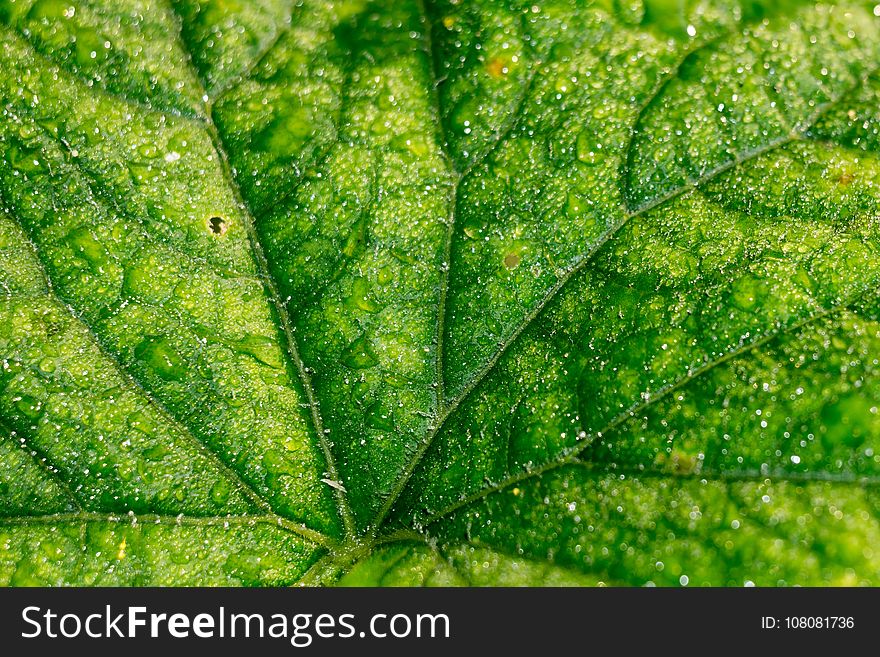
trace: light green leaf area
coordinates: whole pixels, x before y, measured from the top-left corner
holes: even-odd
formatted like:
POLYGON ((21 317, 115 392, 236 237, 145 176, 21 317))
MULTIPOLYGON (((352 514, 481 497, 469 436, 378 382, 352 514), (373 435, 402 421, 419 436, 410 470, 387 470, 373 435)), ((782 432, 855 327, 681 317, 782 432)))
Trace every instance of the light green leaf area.
POLYGON ((880 585, 880 305, 880 8, 874 1, 825 4, 792 1, 379 0, 0 0, 0 582, 10 585, 339 585, 353 586, 880 585))

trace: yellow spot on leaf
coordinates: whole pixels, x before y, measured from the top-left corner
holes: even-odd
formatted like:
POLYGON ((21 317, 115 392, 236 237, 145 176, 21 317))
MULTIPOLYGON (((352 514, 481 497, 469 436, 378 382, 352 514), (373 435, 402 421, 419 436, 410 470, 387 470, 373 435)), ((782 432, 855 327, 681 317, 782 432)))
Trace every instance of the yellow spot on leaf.
POLYGON ((500 58, 496 58, 489 61, 487 65, 487 71, 492 77, 499 78, 509 73, 508 62, 500 58))

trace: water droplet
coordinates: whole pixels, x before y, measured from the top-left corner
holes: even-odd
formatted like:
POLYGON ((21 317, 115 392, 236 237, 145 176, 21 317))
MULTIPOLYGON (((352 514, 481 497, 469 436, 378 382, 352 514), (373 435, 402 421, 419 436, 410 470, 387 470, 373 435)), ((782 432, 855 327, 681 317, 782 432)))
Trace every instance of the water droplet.
POLYGON ((35 419, 40 416, 43 405, 41 401, 28 395, 22 395, 15 403, 16 408, 27 417, 31 419, 35 419))
POLYGON ((229 498, 231 491, 229 483, 224 479, 219 479, 211 486, 210 496, 213 502, 217 504, 224 504, 229 498))

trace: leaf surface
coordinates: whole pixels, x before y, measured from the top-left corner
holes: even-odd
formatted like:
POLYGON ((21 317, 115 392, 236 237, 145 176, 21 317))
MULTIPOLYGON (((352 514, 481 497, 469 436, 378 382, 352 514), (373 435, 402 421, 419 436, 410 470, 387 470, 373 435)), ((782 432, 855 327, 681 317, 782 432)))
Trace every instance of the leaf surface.
POLYGON ((0 581, 10 584, 685 585, 876 584, 880 423, 878 419, 880 136, 880 10, 869 3, 610 2, 493 0, 244 2, 11 0, 0 5, 0 156, 0 581))

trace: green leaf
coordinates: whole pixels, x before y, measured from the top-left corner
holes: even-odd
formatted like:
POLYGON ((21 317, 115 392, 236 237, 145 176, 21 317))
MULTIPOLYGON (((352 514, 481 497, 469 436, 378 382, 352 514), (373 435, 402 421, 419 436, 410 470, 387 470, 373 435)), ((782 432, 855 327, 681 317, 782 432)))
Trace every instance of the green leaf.
POLYGON ((880 449, 880 257, 880 10, 874 2, 604 1, 434 0, 414 1, 2 0, 0 15, 0 582, 12 585, 285 585, 711 585, 878 584, 880 449))

